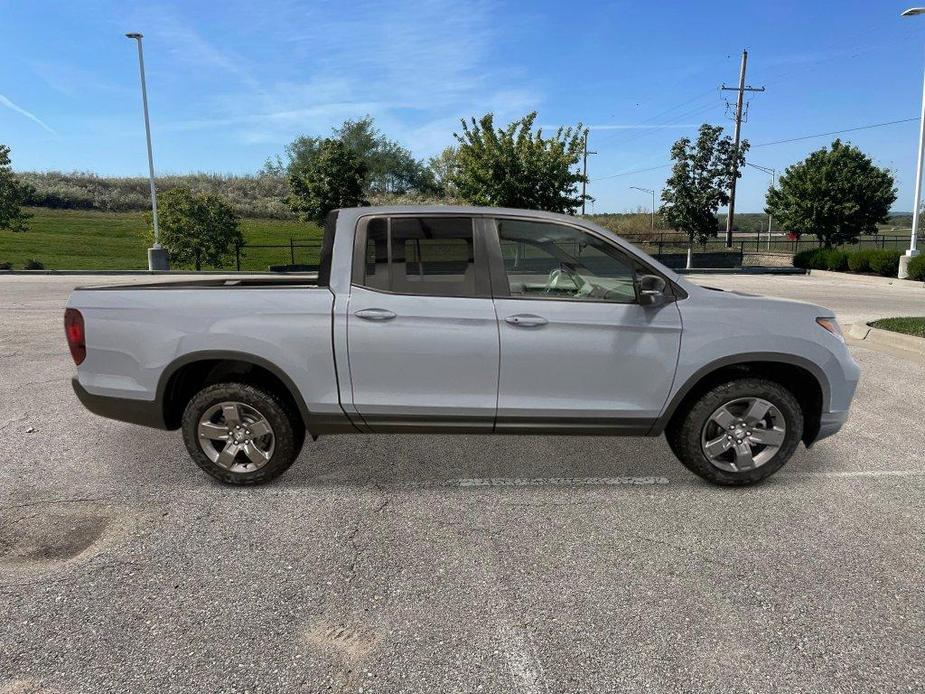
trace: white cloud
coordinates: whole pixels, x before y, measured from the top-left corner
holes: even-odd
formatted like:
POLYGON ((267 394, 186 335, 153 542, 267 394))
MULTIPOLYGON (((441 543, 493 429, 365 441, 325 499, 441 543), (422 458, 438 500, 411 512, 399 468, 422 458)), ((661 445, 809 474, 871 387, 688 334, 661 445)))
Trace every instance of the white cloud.
POLYGON ((174 16, 157 15, 158 31, 169 32, 174 58, 187 64, 207 65, 234 77, 224 89, 208 98, 200 117, 167 123, 158 129, 179 131, 231 126, 236 138, 245 143, 285 143, 299 133, 325 134, 345 119, 372 115, 380 128, 422 157, 437 152, 452 141, 452 132, 459 129, 459 118, 494 111, 499 120, 535 109, 540 100, 533 82, 499 64, 492 53, 497 42, 508 39, 514 29, 498 27, 486 2, 459 3, 451 0, 403 0, 391 4, 361 0, 338 14, 331 5, 303 5, 291 2, 230 6, 238 22, 248 27, 247 34, 230 41, 242 54, 221 49, 174 16), (248 46, 261 56, 249 62, 242 57, 248 46))
POLYGON ((86 98, 87 91, 92 91, 119 96, 124 96, 137 93, 137 89, 131 89, 124 85, 115 84, 107 80, 99 73, 70 64, 47 62, 34 62, 30 64, 34 73, 52 89, 71 98, 86 98))
POLYGON ((0 104, 22 115, 31 120, 50 133, 57 134, 55 130, 50 127, 43 121, 34 114, 27 110, 17 105, 5 96, 0 93, 0 104))

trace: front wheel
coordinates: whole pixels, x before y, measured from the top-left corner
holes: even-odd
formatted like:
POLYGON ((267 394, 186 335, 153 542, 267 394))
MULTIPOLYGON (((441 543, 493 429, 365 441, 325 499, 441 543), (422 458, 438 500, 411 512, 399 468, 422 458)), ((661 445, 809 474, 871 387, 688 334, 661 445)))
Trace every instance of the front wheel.
POLYGON ((218 383, 204 388, 191 399, 184 411, 182 425, 184 441, 190 455, 200 468, 222 482, 239 485, 254 484, 267 481, 281 474, 294 462, 300 451, 304 438, 304 426, 297 413, 291 411, 275 393, 250 385, 239 383, 218 383))
POLYGON ((802 437, 803 415, 799 403, 790 391, 776 382, 759 378, 742 378, 717 385, 694 401, 686 413, 679 413, 665 432, 670 446, 684 466, 707 481, 722 485, 746 485, 753 484, 773 474, 789 460, 802 437))

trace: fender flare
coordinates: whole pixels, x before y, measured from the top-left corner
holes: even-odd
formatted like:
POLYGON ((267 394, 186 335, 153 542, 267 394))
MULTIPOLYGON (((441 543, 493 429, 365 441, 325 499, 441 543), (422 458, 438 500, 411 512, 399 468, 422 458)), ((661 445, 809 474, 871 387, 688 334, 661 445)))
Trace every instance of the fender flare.
POLYGON ((284 385, 298 408, 306 428, 312 431, 313 415, 309 410, 300 391, 293 381, 280 367, 266 359, 249 353, 230 350, 202 350, 187 353, 171 361, 162 371, 157 384, 155 400, 163 413, 166 404, 167 388, 175 374, 183 367, 199 361, 236 361, 250 364, 262 368, 271 373, 284 385))
POLYGON ((690 376, 671 398, 662 414, 653 425, 648 435, 660 435, 683 400, 697 384, 712 373, 726 367, 757 362, 774 363, 800 367, 810 373, 816 380, 822 393, 822 412, 827 411, 830 397, 830 385, 824 371, 815 363, 805 358, 792 354, 773 352, 749 352, 734 354, 719 358, 701 367, 690 376))

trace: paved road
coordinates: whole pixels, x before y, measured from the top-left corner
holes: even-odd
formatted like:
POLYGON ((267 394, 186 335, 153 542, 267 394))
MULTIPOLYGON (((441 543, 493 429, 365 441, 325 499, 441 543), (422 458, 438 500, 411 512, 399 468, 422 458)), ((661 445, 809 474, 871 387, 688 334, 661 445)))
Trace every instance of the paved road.
MULTIPOLYGON (((444 436, 328 437, 307 446, 295 468, 273 485, 242 491, 213 484, 187 459, 179 436, 96 418, 80 409, 67 384, 73 369, 61 336, 61 307, 76 278, 0 278, 0 648, 0 692, 363 691, 447 692, 920 691, 925 687, 925 463, 923 447, 925 363, 853 346, 864 373, 852 418, 842 434, 796 456, 787 468, 759 488, 732 490, 711 487, 684 471, 661 439, 444 436)), ((917 311, 925 289, 869 288, 854 293, 818 278, 722 277, 696 281, 827 303, 844 317, 917 311)))
POLYGON ((819 304, 833 309, 842 324, 864 322, 884 317, 913 315, 920 316, 925 315, 925 283, 910 281, 815 271, 809 275, 689 275, 690 279, 704 285, 758 294, 771 295, 819 304))

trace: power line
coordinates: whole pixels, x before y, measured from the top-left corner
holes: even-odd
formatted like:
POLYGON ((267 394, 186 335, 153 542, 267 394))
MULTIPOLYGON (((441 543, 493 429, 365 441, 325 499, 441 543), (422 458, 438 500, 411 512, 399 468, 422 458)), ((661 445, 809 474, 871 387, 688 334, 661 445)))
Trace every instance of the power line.
POLYGON ((919 121, 917 117, 903 119, 878 123, 868 125, 845 129, 810 135, 751 145, 754 148, 798 141, 844 133, 857 131, 916 121, 919 121))
MULTIPOLYGON (((915 117, 850 128, 804 136, 751 145, 752 148, 792 142, 850 132, 911 122, 920 120, 915 117)), ((598 177, 591 180, 596 181, 619 177, 656 170, 673 166, 669 163, 657 166, 632 170, 605 176, 598 177)), ((758 167, 747 162, 747 165, 758 167)))
POLYGON ((592 179, 592 182, 635 174, 671 167, 673 165, 669 163, 661 165, 647 168, 633 170, 599 177, 592 179))
POLYGON ((638 124, 642 125, 649 124, 662 118, 667 115, 671 114, 675 111, 696 101, 700 100, 709 95, 715 94, 716 90, 714 88, 698 94, 684 101, 661 111, 650 117, 643 120, 638 124))
MULTIPOLYGON (((682 121, 706 112, 712 109, 716 108, 716 104, 710 103, 676 115, 673 119, 658 125, 674 125, 682 121)), ((662 128, 648 129, 619 141, 608 144, 615 147, 621 147, 637 141, 643 138, 662 132, 662 128)))
POLYGON ((919 33, 906 30, 893 33, 902 35, 894 36, 888 40, 880 39, 876 41, 865 43, 859 43, 860 39, 869 37, 870 31, 864 31, 854 35, 840 37, 837 43, 821 46, 815 46, 816 50, 821 52, 836 51, 832 54, 805 61, 800 61, 782 71, 771 74, 765 84, 777 84, 785 78, 797 73, 804 74, 809 71, 817 70, 825 63, 835 60, 845 61, 857 58, 886 46, 895 49, 897 45, 914 39, 918 41, 921 37, 919 33), (844 49, 845 46, 852 46, 849 50, 844 49))

